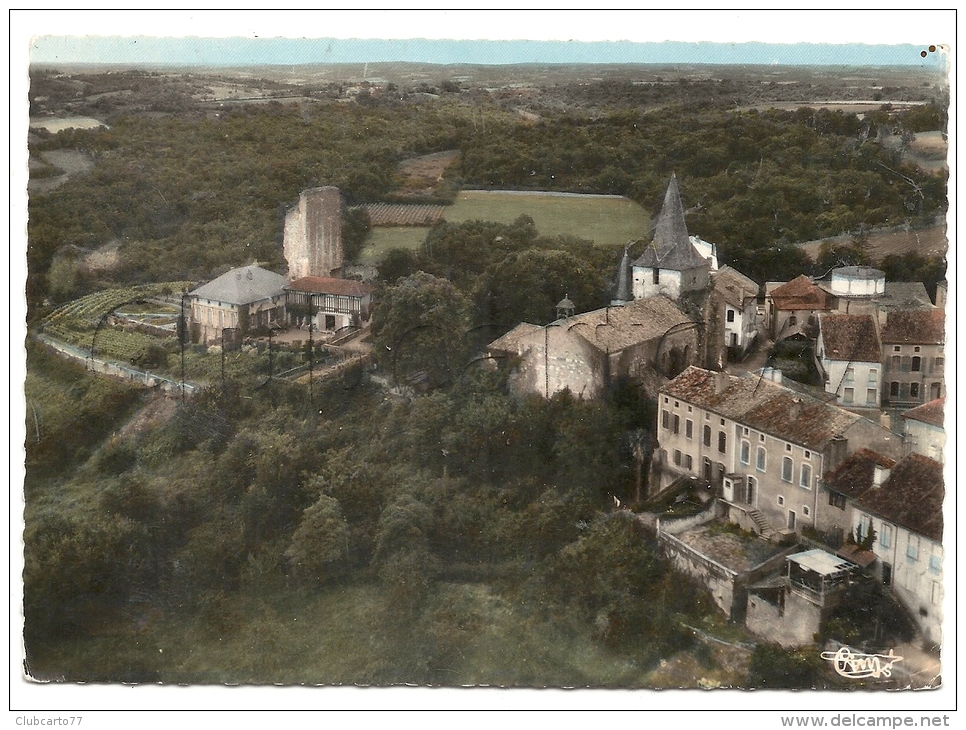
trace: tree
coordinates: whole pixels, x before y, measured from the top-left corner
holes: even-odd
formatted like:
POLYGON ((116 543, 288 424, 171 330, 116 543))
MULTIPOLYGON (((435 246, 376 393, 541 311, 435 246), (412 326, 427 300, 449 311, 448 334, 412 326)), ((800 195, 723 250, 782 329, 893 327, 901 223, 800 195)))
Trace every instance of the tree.
POLYGON ((398 280, 396 285, 385 290, 372 316, 373 341, 379 362, 390 371, 396 381, 426 382, 430 387, 450 381, 467 362, 467 354, 465 342, 467 301, 464 296, 447 280, 422 272, 398 280))
POLYGON ((323 581, 334 572, 337 564, 347 556, 349 532, 348 525, 342 514, 338 500, 323 494, 315 504, 305 510, 301 522, 293 535, 289 546, 285 554, 296 577, 303 580, 323 581))
POLYGON ((365 245, 366 240, 371 230, 371 219, 366 207, 352 207, 344 210, 342 226, 342 237, 344 257, 346 261, 355 262, 365 245))

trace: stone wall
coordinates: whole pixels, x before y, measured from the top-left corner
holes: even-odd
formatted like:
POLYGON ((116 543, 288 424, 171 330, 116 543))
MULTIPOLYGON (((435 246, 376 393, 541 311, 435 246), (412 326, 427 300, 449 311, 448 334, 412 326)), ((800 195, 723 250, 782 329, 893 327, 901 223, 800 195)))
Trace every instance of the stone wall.
POLYGON ((342 202, 338 188, 327 186, 303 191, 296 206, 285 214, 283 252, 289 267, 288 274, 290 281, 307 276, 330 277, 341 277, 343 264, 342 223, 342 202))

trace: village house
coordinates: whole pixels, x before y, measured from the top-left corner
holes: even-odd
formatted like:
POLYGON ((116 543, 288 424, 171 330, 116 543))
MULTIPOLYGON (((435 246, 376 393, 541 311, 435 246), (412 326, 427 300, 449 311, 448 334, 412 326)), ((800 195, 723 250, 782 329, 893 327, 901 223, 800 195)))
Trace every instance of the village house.
POLYGON ((661 489, 682 476, 697 476, 713 482, 720 491, 722 505, 729 519, 770 539, 797 532, 804 527, 823 529, 818 520, 818 476, 838 466, 851 452, 863 447, 900 455, 900 438, 870 420, 760 376, 747 375, 742 377, 690 367, 660 390, 657 431, 659 448, 655 455, 653 482, 661 489))
POLYGON ((186 302, 190 307, 188 321, 192 341, 207 344, 220 342, 229 329, 234 337, 240 337, 250 332, 284 323, 286 277, 253 265, 233 269, 187 294, 186 302))
POLYGON ((883 470, 854 502, 852 528, 855 541, 860 544, 871 535, 871 550, 875 557, 871 569, 882 582, 891 588, 929 643, 938 645, 941 640, 943 586, 943 550, 942 546, 944 489, 941 463, 915 452, 900 461, 890 470, 883 470))
POLYGON ((765 326, 768 336, 776 343, 791 336, 804 333, 808 336, 813 336, 808 327, 816 327, 818 315, 831 309, 831 296, 807 276, 803 274, 788 282, 766 282, 765 287, 765 326))
POLYGON ((944 424, 944 398, 939 398, 902 413, 903 428, 906 453, 918 453, 928 457, 940 463, 945 463, 945 448, 946 438, 944 424))
MULTIPOLYGON (((658 296, 573 316, 565 316, 543 327, 524 322, 487 346, 489 356, 512 361, 513 367, 510 378, 511 389, 517 394, 536 393, 549 397, 568 388, 576 397, 593 398, 601 397, 613 379, 620 377, 643 383, 653 396, 662 382, 694 362, 698 346, 698 325, 690 319, 666 297, 658 296)), ((566 298, 558 309, 562 315, 569 311, 566 298)))
POLYGON ((878 409, 880 404, 882 377, 882 350, 880 346, 875 317, 869 314, 820 314, 815 351, 816 363, 827 393, 834 395, 837 404, 850 409, 878 409))
POLYGON ((740 360, 745 356, 755 343, 758 334, 757 317, 757 301, 759 290, 758 284, 746 276, 729 266, 725 265, 712 274, 712 304, 721 311, 716 318, 723 326, 723 334, 721 338, 731 360, 740 360))
POLYGON ((885 370, 884 377, 888 385, 885 400, 888 407, 907 409, 945 396, 945 389, 943 380, 945 357, 944 351, 945 333, 944 309, 929 309, 889 311, 882 329, 881 336, 885 370))
MULTIPOLYGON (((819 482, 819 498, 817 506, 816 523, 821 525, 821 535, 824 542, 836 549, 840 549, 853 529, 852 521, 853 507, 856 499, 860 497, 874 484, 881 484, 898 461, 892 458, 868 449, 863 448, 857 450, 835 469, 825 475, 819 482)), ((848 556, 861 564, 861 557, 848 556)))
POLYGON ((297 327, 308 327, 310 319, 314 330, 334 332, 350 326, 358 327, 368 320, 371 305, 372 287, 359 281, 326 277, 306 276, 285 285, 286 310, 290 324, 297 327))

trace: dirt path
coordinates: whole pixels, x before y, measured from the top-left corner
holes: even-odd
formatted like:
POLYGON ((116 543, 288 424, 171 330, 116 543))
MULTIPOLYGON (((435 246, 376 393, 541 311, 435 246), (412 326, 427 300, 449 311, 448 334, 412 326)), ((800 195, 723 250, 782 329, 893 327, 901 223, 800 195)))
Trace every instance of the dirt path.
POLYGON ((118 435, 122 437, 137 435, 146 431, 162 425, 173 417, 177 409, 177 399, 166 395, 158 394, 153 397, 119 430, 118 435))

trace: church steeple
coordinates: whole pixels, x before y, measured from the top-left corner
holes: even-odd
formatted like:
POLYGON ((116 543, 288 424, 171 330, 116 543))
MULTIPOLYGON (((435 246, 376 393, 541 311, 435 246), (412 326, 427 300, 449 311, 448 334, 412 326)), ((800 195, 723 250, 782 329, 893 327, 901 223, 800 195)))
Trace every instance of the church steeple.
POLYGON ((662 259, 676 249, 680 251, 689 251, 691 247, 689 236, 685 220, 685 216, 678 183, 676 176, 673 172, 667 189, 663 205, 659 214, 652 245, 656 251, 658 260, 662 259))
POLYGON ((631 287, 631 263, 629 253, 629 249, 633 242, 629 242, 625 247, 619 267, 618 271, 616 297, 612 302, 614 306, 625 304, 633 299, 631 287))

